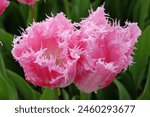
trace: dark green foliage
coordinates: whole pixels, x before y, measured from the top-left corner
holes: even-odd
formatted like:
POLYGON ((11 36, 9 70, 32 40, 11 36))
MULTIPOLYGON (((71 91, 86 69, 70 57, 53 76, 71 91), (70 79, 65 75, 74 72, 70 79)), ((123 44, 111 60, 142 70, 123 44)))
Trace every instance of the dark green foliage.
POLYGON ((112 99, 116 100, 121 99, 150 99, 150 0, 47 0, 46 4, 43 0, 42 0, 40 0, 32 7, 25 5, 20 4, 14 1, 12 1, 10 5, 2 16, 0 16, 0 40, 3 44, 3 46, 0 45, 0 99, 40 99, 44 100, 51 99, 70 99, 74 100, 87 99, 85 100, 96 99, 112 99), (64 12, 68 18, 72 20, 72 22, 79 22, 83 18, 87 17, 91 8, 94 10, 99 6, 103 5, 105 4, 106 13, 110 15, 114 20, 118 18, 123 26, 125 21, 137 22, 142 30, 142 35, 137 43, 134 58, 135 63, 126 70, 119 74, 112 84, 106 88, 98 90, 97 92, 88 94, 79 91, 73 84, 68 87, 61 89, 56 88, 56 89, 41 88, 39 87, 33 86, 27 82, 24 78, 24 74, 22 69, 19 65, 13 58, 11 54, 12 45, 12 41, 15 35, 20 35, 21 30, 27 28, 32 22, 34 17, 34 21, 40 21, 44 20, 47 16, 45 15, 51 16, 51 13, 55 15, 59 12, 64 12))

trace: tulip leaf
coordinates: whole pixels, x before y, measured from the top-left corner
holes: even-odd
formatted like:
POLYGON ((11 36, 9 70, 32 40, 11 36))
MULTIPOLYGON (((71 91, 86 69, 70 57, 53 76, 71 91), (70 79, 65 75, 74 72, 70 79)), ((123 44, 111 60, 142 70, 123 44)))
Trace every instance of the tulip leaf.
MULTIPOLYGON (((21 14, 22 14, 24 21, 28 23, 27 21, 29 14, 30 7, 28 5, 20 4, 19 5, 21 14)), ((28 25, 28 24, 27 23, 27 25, 28 25)))
POLYGON ((7 64, 5 66, 10 69, 14 71, 15 71, 19 72, 16 70, 19 70, 17 69, 21 67, 18 65, 19 64, 15 62, 13 58, 11 53, 12 45, 12 41, 14 36, 7 32, 3 29, 0 28, 0 40, 2 43, 2 45, 0 44, 1 53, 5 62, 7 62, 7 64))
POLYGON ((69 100, 69 96, 66 90, 64 89, 62 89, 62 93, 64 101, 65 100, 69 100))
POLYGON ((140 10, 141 5, 140 0, 131 0, 128 4, 128 10, 127 8, 128 13, 127 11, 128 17, 130 17, 133 16, 131 17, 135 20, 133 21, 138 21, 139 16, 140 15, 136 13, 139 12, 140 12, 141 8, 140 10), (133 6, 134 6, 134 7, 133 8, 133 6))
POLYGON ((12 34, 18 35, 20 34, 19 29, 21 28, 25 28, 26 26, 25 22, 22 15, 20 11, 19 5, 15 2, 12 1, 7 9, 7 12, 5 12, 5 16, 3 21, 3 25, 4 25, 6 31, 12 34))
POLYGON ((122 100, 130 100, 131 98, 128 92, 124 86, 119 80, 115 79, 114 82, 117 87, 119 95, 119 99, 122 100))
POLYGON ((94 2, 90 5, 92 5, 92 9, 96 9, 100 4, 101 2, 102 4, 103 0, 97 0, 93 1, 94 2))
POLYGON ((133 76, 134 83, 137 91, 137 89, 138 89, 144 77, 145 77, 144 74, 148 61, 148 56, 150 56, 150 45, 149 47, 150 43, 150 38, 149 40, 150 34, 150 26, 148 26, 143 32, 141 36, 138 40, 138 42, 136 46, 137 50, 136 48, 135 53, 134 59, 135 63, 134 65, 130 67, 130 70, 133 76))
POLYGON ((17 93, 14 87, 12 87, 6 79, 1 76, 0 77, 0 99, 6 100, 9 99, 7 100, 12 100, 17 99, 17 93))
MULTIPOLYGON (((3 46, 0 45, 2 47, 6 49, 7 49, 8 53, 9 51, 10 53, 12 46, 13 35, 12 35, 9 33, 8 33, 2 29, 0 27, 0 41, 1 41, 3 46)), ((6 51, 5 49, 4 53, 6 51)))
POLYGON ((80 96, 79 95, 75 95, 70 99, 73 100, 80 100, 80 96))
POLYGON ((85 1, 85 0, 80 1, 82 0, 74 0, 73 3, 72 7, 71 16, 74 21, 80 21, 82 17, 83 18, 88 16, 88 11, 90 8, 90 1, 88 0, 85 1))
POLYGON ((125 3, 127 1, 113 0, 106 0, 105 6, 106 10, 106 13, 109 12, 110 16, 115 19, 116 18, 117 18, 121 21, 124 21, 124 18, 126 21, 125 16, 125 12, 126 14, 125 10, 125 6, 126 8, 125 3), (113 3, 113 8, 112 6, 113 3))
POLYGON ((115 83, 111 83, 108 87, 101 89, 98 90, 95 94, 97 99, 100 100, 109 100, 118 99, 116 91, 117 89, 115 85, 113 84, 115 83))
POLYGON ((146 83, 144 89, 144 90, 141 95, 140 95, 138 99, 143 100, 149 100, 150 98, 150 57, 149 60, 148 64, 148 68, 147 72, 148 70, 147 74, 147 78, 146 83))
POLYGON ((128 70, 126 70, 126 71, 121 73, 119 78, 121 79, 119 79, 124 86, 124 88, 125 86, 127 90, 132 98, 132 99, 136 99, 137 97, 137 93, 136 88, 134 83, 135 83, 133 79, 133 77, 132 73, 128 70))
POLYGON ((5 71, 5 68, 3 59, 1 54, 1 50, 0 52, 0 76, 8 77, 7 76, 7 75, 5 71))
POLYGON ((70 17, 70 12, 69 1, 67 0, 63 0, 65 8, 65 14, 66 14, 69 19, 70 17))
POLYGON ((16 88, 22 96, 26 99, 30 100, 34 99, 38 99, 40 95, 39 93, 34 90, 33 89, 27 82, 26 84, 26 81, 21 77, 15 73, 7 69, 8 70, 6 70, 8 75, 14 83, 16 87, 16 88))
POLYGON ((0 98, 4 99, 2 98, 7 99, 17 99, 17 92, 15 86, 11 80, 11 78, 10 80, 6 73, 5 66, 3 59, 1 55, 1 52, 0 54, 0 81, 1 79, 0 83, 0 87, 1 88, 0 91, 1 89, 0 94, 1 95, 3 96, 1 97, 0 98), (7 94, 7 96, 5 95, 4 97, 3 94, 4 96, 3 92, 4 94, 6 90, 7 94))
POLYGON ((138 21, 140 25, 141 28, 144 29, 145 29, 148 24, 150 24, 150 19, 149 21, 150 17, 150 12, 149 14, 150 10, 149 12, 150 6, 150 0, 143 0, 145 1, 141 0, 131 0, 130 4, 128 6, 130 7, 126 10, 128 10, 127 14, 128 14, 130 18, 132 16, 134 21, 138 21))
POLYGON ((47 0, 45 3, 44 0, 40 0, 37 4, 38 4, 38 21, 44 20, 46 17, 46 15, 51 16, 51 14, 52 14, 56 15, 58 12, 62 12, 65 8, 63 8, 64 4, 63 6, 63 0, 47 0))
POLYGON ((145 0, 143 1, 143 0, 140 0, 141 3, 140 17, 139 18, 140 18, 139 22, 142 29, 144 29, 148 25, 148 22, 150 23, 150 20, 149 19, 150 19, 150 0, 145 0), (148 21, 149 20, 149 21, 148 21))
POLYGON ((0 99, 9 99, 8 88, 7 90, 7 85, 3 78, 0 76, 0 99))
MULTIPOLYGON (((1 76, 10 83, 10 85, 12 85, 14 87, 14 85, 13 82, 11 81, 11 79, 9 79, 7 73, 6 73, 5 63, 4 64, 3 58, 0 52, 0 76, 1 76)), ((1 52, 1 51, 0 51, 1 52)))

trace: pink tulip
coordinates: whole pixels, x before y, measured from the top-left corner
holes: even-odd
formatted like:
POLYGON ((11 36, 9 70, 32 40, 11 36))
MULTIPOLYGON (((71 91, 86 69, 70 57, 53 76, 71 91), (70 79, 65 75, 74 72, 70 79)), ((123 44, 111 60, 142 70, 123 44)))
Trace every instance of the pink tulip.
POLYGON ((84 42, 86 46, 82 48, 83 52, 80 56, 81 56, 79 60, 78 61, 77 70, 77 74, 75 80, 75 84, 81 91, 89 93, 108 86, 114 79, 116 75, 133 63, 133 59, 132 55, 135 43, 137 42, 137 38, 141 35, 141 32, 139 28, 136 23, 126 23, 126 26, 122 27, 118 24, 115 22, 112 24, 109 23, 109 19, 108 15, 105 14, 104 9, 103 7, 98 7, 96 11, 91 13, 90 16, 81 22, 81 27, 79 33, 80 37, 80 41, 84 42))
POLYGON ((34 5, 35 1, 36 0, 19 0, 17 1, 23 4, 32 5, 34 5))
POLYGON ((19 36, 14 39, 12 53, 15 58, 20 64, 23 68, 25 73, 26 79, 27 80, 31 83, 40 86, 46 86, 51 88, 58 87, 63 87, 67 86, 72 83, 75 77, 76 73, 76 64, 79 57, 78 58, 78 53, 77 49, 73 45, 75 39, 74 28, 73 24, 71 24, 69 20, 64 17, 63 13, 61 13, 57 15, 58 16, 48 18, 44 21, 37 23, 33 23, 32 26, 27 28, 22 34, 22 36, 19 36))
POLYGON ((10 2, 6 0, 0 0, 0 14, 1 16, 7 7, 8 7, 10 2))

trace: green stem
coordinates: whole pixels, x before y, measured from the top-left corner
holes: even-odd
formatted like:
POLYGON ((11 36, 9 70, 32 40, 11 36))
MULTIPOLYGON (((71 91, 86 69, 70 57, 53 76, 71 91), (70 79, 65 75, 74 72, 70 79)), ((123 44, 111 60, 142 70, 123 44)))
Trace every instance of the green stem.
POLYGON ((34 5, 32 5, 31 8, 31 13, 32 21, 36 20, 35 19, 34 10, 34 5))
POLYGON ((68 0, 64 0, 65 10, 65 12, 68 18, 70 18, 70 14, 69 1, 68 0))
POLYGON ((82 92, 80 92, 80 99, 83 100, 90 100, 91 98, 91 93, 89 94, 82 92))
POLYGON ((58 88, 52 89, 46 88, 43 90, 42 97, 41 95, 40 100, 58 100, 60 95, 60 89, 58 88))

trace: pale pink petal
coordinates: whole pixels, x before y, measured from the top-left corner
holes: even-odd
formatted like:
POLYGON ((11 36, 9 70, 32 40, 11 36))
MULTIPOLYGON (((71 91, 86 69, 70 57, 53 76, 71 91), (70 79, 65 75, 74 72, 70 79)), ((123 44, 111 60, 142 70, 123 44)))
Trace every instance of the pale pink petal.
POLYGON ((75 81, 76 86, 82 91, 87 92, 87 93, 95 91, 95 92, 99 89, 103 88, 109 85, 112 81, 116 75, 116 71, 113 69, 115 69, 113 65, 111 63, 107 64, 106 64, 100 60, 101 61, 97 61, 97 62, 94 69, 93 70, 87 69, 89 70, 84 70, 77 75, 75 81))

